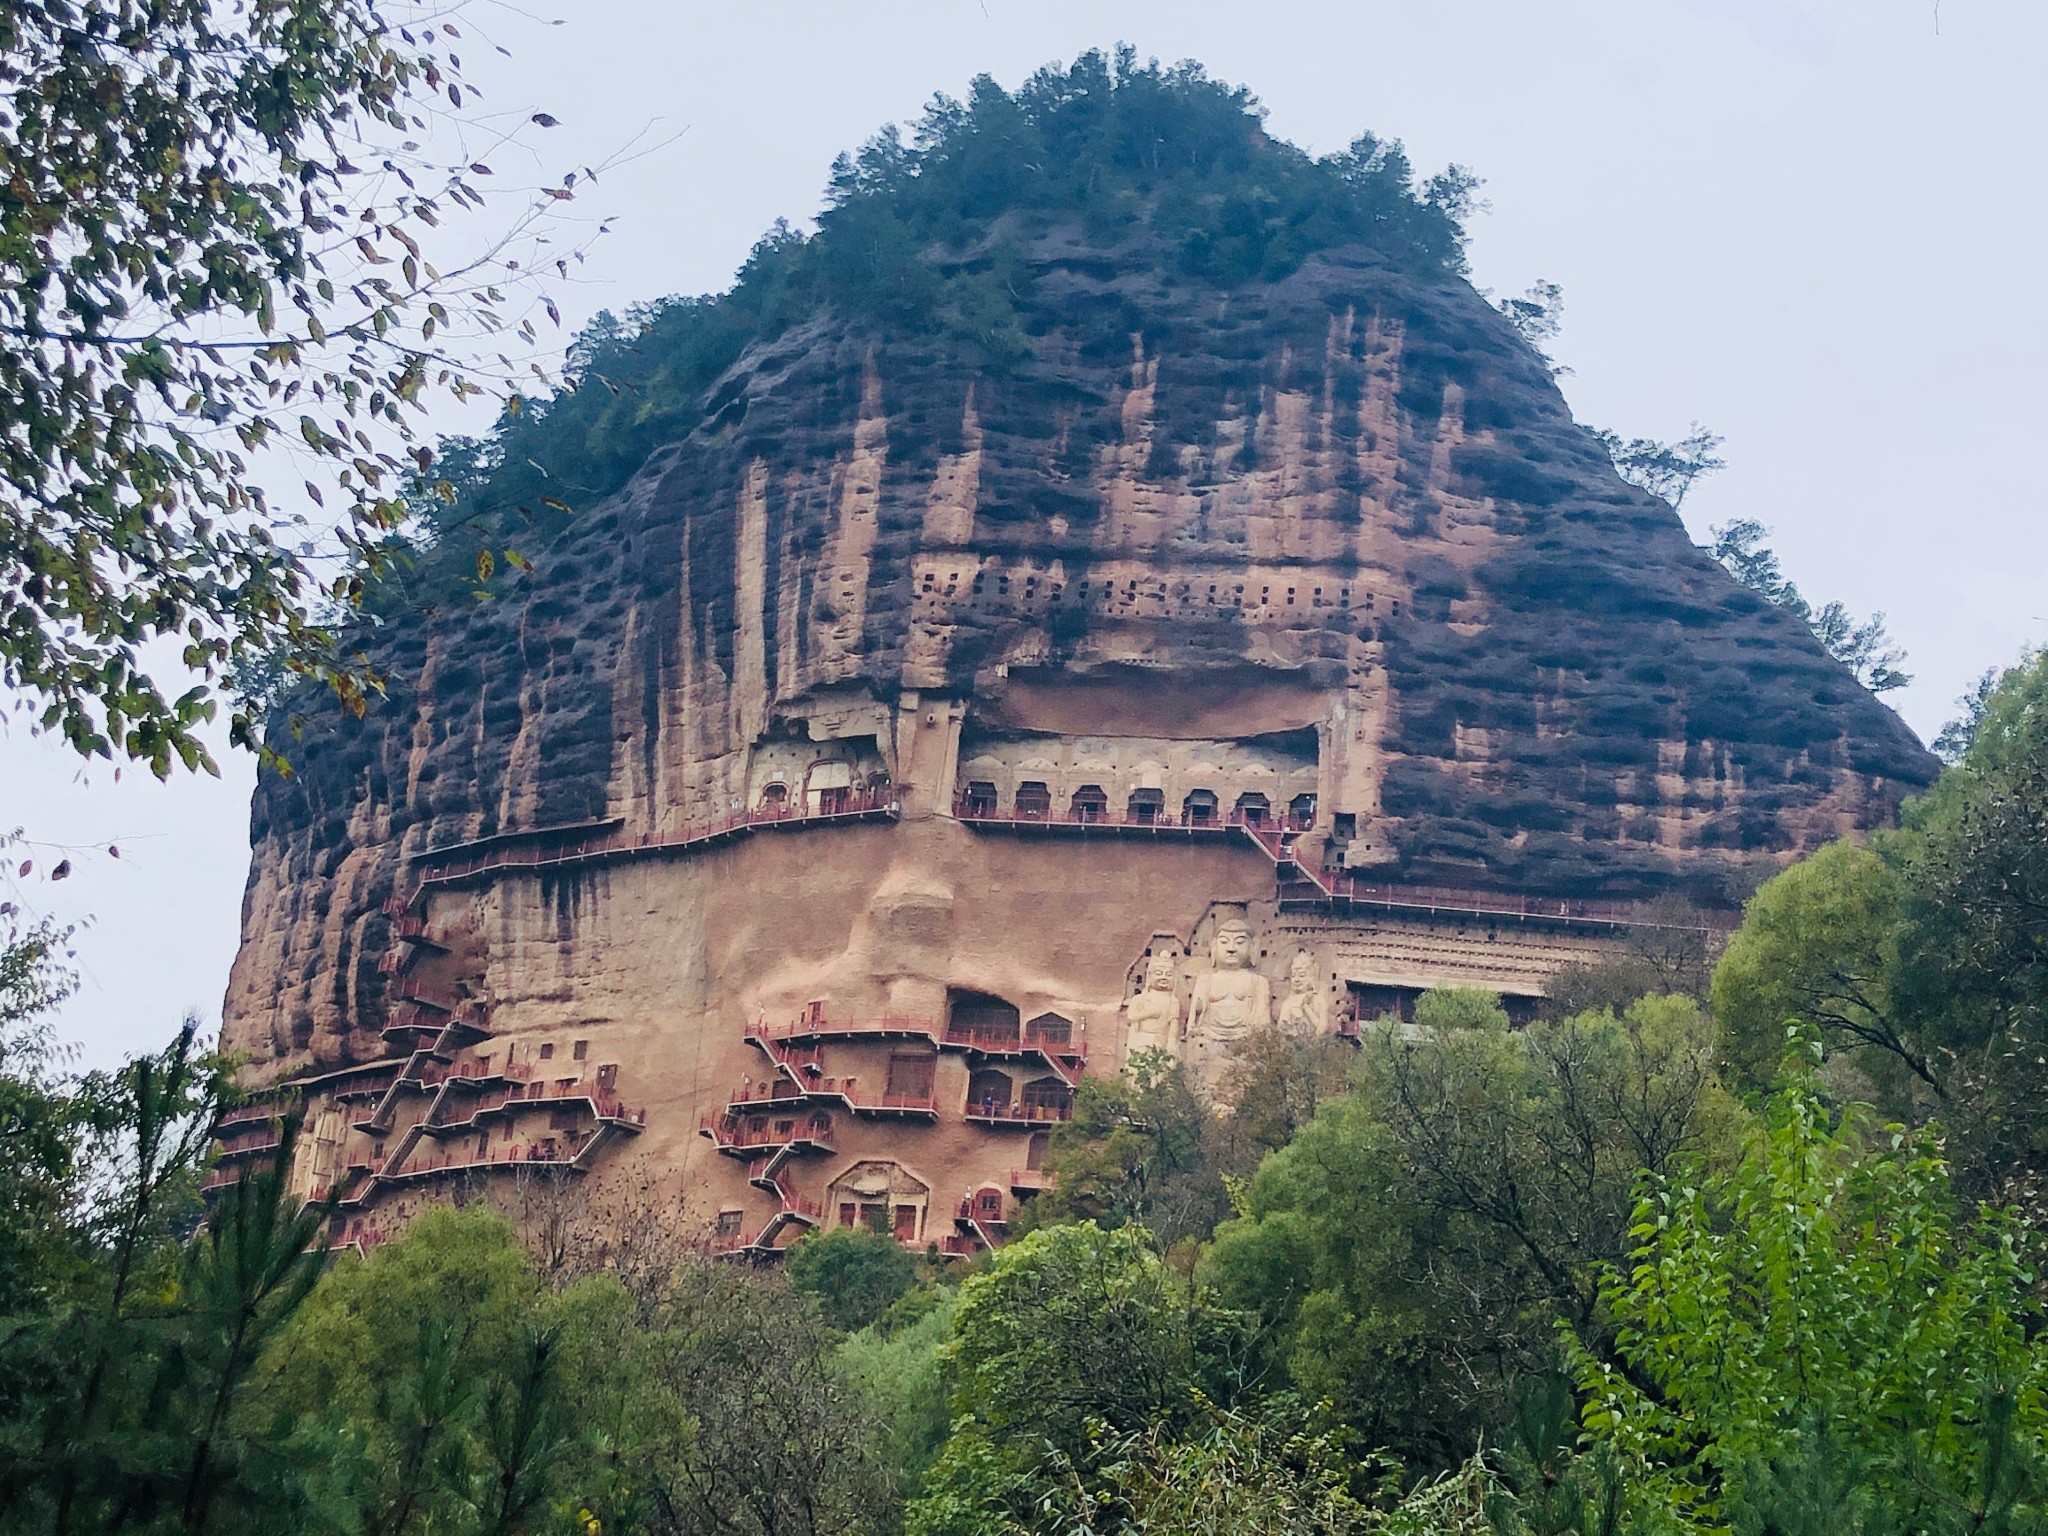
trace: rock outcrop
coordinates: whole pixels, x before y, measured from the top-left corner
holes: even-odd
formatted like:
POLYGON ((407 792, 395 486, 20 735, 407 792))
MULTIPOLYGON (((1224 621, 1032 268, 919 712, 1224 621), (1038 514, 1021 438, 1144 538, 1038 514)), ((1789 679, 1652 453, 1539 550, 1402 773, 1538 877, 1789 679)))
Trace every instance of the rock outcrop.
MULTIPOLYGON (((640 1155, 706 1183, 696 1132, 754 1090, 743 1033, 823 1002, 833 1016, 925 1018, 946 1099, 945 1029, 983 1005, 1073 1028, 1091 1070, 1119 1060, 1125 1001, 1159 989, 1163 956, 1189 999, 1216 924, 1251 921, 1274 997, 1295 969, 1328 981, 1320 1017, 1372 993, 1465 979, 1535 996, 1549 970, 1605 939, 1578 916, 1671 890, 1727 907, 1759 873, 1844 832, 1882 822, 1934 767, 1911 735, 1790 617, 1738 586, 1573 423, 1547 369, 1471 286, 1352 245, 1319 251, 1281 278, 1222 288, 1178 277, 1139 230, 1112 244, 1049 219, 1009 232, 1029 280, 1018 301, 1025 354, 1000 361, 940 337, 825 309, 748 347, 705 396, 696 426, 652 454, 623 490, 579 512, 507 596, 390 624, 374 650, 390 691, 361 722, 316 713, 287 779, 265 774, 253 810, 254 857, 225 1030, 264 1082, 399 1058, 452 1018, 516 1043, 500 1064, 593 1042, 650 1113, 640 1155), (748 812, 808 823, 874 811, 794 836, 699 840, 748 812), (1237 817, 1281 827, 1293 816, 1298 836, 1215 840, 1237 817), (1489 911, 1557 920, 1504 939, 1489 911), (1083 837, 1005 837, 1043 825, 1083 837)), ((912 1165, 899 1116, 844 1153, 874 1187, 981 1178, 1026 1159, 940 1138, 912 1165)), ((763 1080, 807 1081, 757 1040, 763 1080)))

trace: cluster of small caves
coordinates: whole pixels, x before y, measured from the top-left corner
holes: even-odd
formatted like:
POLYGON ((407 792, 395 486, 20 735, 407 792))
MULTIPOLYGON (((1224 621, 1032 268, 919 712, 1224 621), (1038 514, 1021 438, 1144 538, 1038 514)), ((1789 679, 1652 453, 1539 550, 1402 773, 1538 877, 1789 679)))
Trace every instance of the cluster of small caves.
POLYGON ((757 1024, 745 1037, 764 1062, 763 1076, 745 1075, 722 1108, 701 1118, 698 1130, 725 1156, 744 1165, 746 1183, 771 1198, 765 1220, 728 1201, 717 1212, 708 1242, 715 1253, 771 1255, 794 1228, 870 1226, 907 1245, 961 1258, 999 1244, 1015 1201, 1046 1186, 1043 1164, 1052 1127, 1069 1119, 1089 1053, 1084 1031, 1063 1015, 1046 1011, 1026 1020, 1016 1006, 995 995, 953 988, 942 1020, 889 1015, 861 1018, 835 1014, 820 1000, 786 1025, 757 1024), (907 1159, 917 1138, 948 1121, 973 1130, 982 1143, 951 1159, 976 1168, 957 1202, 947 1205, 907 1159), (844 1152, 856 1159, 810 1197, 797 1188, 803 1164, 830 1161, 844 1152), (907 1146, 903 1130, 918 1128, 907 1146))
MULTIPOLYGON (((1358 894, 1321 866, 1307 844, 1341 851, 1355 831, 1351 813, 1324 814, 1320 726, 1266 724, 1236 701, 1212 719, 1182 695, 1144 717, 1218 732, 1201 738, 1094 731, 1033 728, 1024 704, 982 718, 972 704, 886 703, 859 689, 784 705, 732 770, 732 804, 714 823, 634 836, 617 819, 502 833, 434 850, 414 860, 411 887, 387 902, 386 1014, 379 1060, 289 1081, 223 1128, 220 1182, 236 1176, 279 1145, 271 1114, 295 1100, 305 1117, 292 1179, 305 1197, 333 1199, 337 1240, 371 1246, 424 1197, 505 1176, 578 1178, 647 1126, 647 1113, 620 1100, 618 1062, 592 1062, 590 1038, 496 1037, 484 995, 491 957, 443 896, 456 888, 528 872, 694 852, 779 822, 825 828, 851 820, 897 820, 907 792, 967 827, 1214 838, 1259 849, 1275 869, 1275 908, 1322 909, 1318 974, 1346 942, 1335 903, 1358 894), (953 723, 952 744, 931 782, 899 783, 896 743, 944 717, 953 723)), ((808 1228, 870 1225, 917 1249, 962 1258, 1001 1244, 1017 1202, 1044 1188, 1049 1131, 1072 1116, 1075 1090, 1090 1061, 1087 1010, 1031 1012, 994 993, 951 985, 936 1017, 856 1016, 828 998, 810 1003, 794 1021, 737 1027, 754 1064, 706 1111, 695 1101, 696 1129, 730 1179, 691 1173, 711 1252, 771 1258, 808 1228)), ((1358 1016, 1405 1011, 1422 988, 1399 958, 1379 983, 1331 971, 1323 1025, 1339 1034, 1358 1016)), ((1119 1067, 1119 1036, 1099 1041, 1098 1071, 1119 1067)), ((1123 1004, 1150 986, 1142 961, 1123 1004)), ((1552 966, 1557 956, 1533 951, 1517 964, 1552 966)))
MULTIPOLYGON (((647 1123, 647 1112, 620 1100, 617 1062, 592 1062, 590 1039, 504 1041, 501 1055, 486 1023, 487 1011, 437 986, 400 982, 401 1003, 382 1034, 390 1056, 295 1081, 229 1113, 219 1130, 219 1161, 205 1182, 209 1193, 237 1180, 280 1148, 284 1136, 278 1116, 289 1103, 299 1109, 301 1129, 289 1178, 295 1194, 332 1203, 331 1239, 339 1245, 368 1248, 390 1234, 384 1215, 405 1216, 424 1191, 490 1174, 542 1177, 586 1174, 612 1142, 639 1135, 647 1123)), ((407 934, 412 952, 443 943, 433 930, 412 923, 407 934)))
POLYGON ((1130 789, 1116 815, 1108 793, 1097 783, 1083 783, 1066 796, 1064 812, 1056 807, 1053 792, 1044 780, 1019 780, 1006 803, 995 780, 969 779, 956 803, 963 820, 980 821, 1009 818, 1021 821, 1050 821, 1062 814, 1067 821, 1082 825, 1110 824, 1117 821, 1134 826, 1179 826, 1187 828, 1281 825, 1292 831, 1307 831, 1314 823, 1315 795, 1309 791, 1290 798, 1282 820, 1275 822, 1269 797, 1255 790, 1239 793, 1226 819, 1216 792, 1205 788, 1192 789, 1181 799, 1178 814, 1169 812, 1166 791, 1153 786, 1130 789))
MULTIPOLYGON (((1354 610, 1354 584, 1337 573, 1295 566, 1259 573, 1237 569, 1170 581, 1149 568, 1134 574, 1089 575, 1071 580, 1062 563, 1009 568, 993 561, 979 561, 971 570, 949 569, 927 562, 917 575, 917 600, 926 612, 990 611, 1015 615, 1051 614, 1064 608, 1085 608, 1118 614, 1155 616, 1207 609, 1268 613, 1297 609, 1349 616, 1354 610)), ((1401 596, 1382 593, 1369 587, 1356 593, 1356 613, 1400 618, 1403 607, 1401 596)))
POLYGON ((747 805, 757 811, 773 815, 821 816, 842 813, 858 805, 889 804, 894 794, 893 779, 878 738, 872 735, 815 741, 801 734, 780 733, 756 742, 747 773, 747 805))

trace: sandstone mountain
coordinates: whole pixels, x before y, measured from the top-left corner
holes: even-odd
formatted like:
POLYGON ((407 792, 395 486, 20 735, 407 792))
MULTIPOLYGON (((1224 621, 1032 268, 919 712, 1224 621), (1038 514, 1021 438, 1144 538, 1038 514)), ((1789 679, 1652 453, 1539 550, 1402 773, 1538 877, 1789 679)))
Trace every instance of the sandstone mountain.
MULTIPOLYGON (((264 775, 227 1033, 265 1076, 377 1060, 407 999, 393 955, 431 855, 604 838, 661 844, 762 806, 890 803, 900 823, 720 852, 715 881, 647 891, 634 943, 702 951, 702 933, 747 907, 746 942, 692 962, 690 1011, 722 1036, 831 987, 833 954, 860 951, 861 1007, 944 1011, 965 986, 1000 993, 961 936, 959 908, 1016 891, 999 929, 1040 955, 1034 975, 1094 967, 1099 977, 1043 986, 1111 1022, 1162 930, 1191 954, 1205 901, 1270 896, 1271 858, 1154 846, 1070 843, 992 852, 974 813, 1156 828, 1294 805, 1310 865, 1379 887, 1454 888, 1542 902, 1630 901, 1673 890, 1725 906, 1772 863, 1889 816, 1934 770, 1912 735, 1791 617, 1742 589, 1693 543, 1668 505, 1622 483, 1537 356, 1463 276, 1455 178, 1417 190, 1397 147, 1367 141, 1324 163, 1267 140, 1242 99, 1195 77, 1084 62, 1010 97, 985 85, 909 152, 882 141, 840 168, 819 236, 764 241, 735 293, 598 328, 580 356, 580 389, 511 422, 469 474, 414 573, 381 593, 372 654, 390 690, 361 722, 307 700, 291 776, 264 775), (522 541, 536 568, 470 600, 471 541, 522 541), (511 505, 576 507, 526 534, 511 505), (807 778, 832 743, 854 744, 831 783, 807 778), (920 921, 953 923, 928 958, 920 921)), ((429 957, 451 994, 506 1011, 545 1002, 555 1023, 630 1013, 632 955, 612 949, 597 1005, 570 954, 622 879, 597 857, 536 885, 548 932, 465 907, 429 957)))

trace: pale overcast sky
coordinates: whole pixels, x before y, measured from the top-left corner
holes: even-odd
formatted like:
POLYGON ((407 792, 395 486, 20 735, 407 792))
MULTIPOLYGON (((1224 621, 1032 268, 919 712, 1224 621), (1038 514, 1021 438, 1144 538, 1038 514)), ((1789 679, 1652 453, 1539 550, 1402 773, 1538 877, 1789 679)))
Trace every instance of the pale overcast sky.
MULTIPOLYGON (((1125 40, 1166 61, 1192 57, 1261 97, 1272 132, 1316 152, 1340 148, 1362 129, 1402 138, 1424 172, 1456 160, 1481 174, 1490 211, 1472 229, 1474 280, 1504 296, 1545 278, 1564 285, 1563 386, 1579 419, 1632 435, 1676 437, 1696 418, 1725 435, 1729 469, 1686 504, 1694 534, 1739 514, 1760 518, 1808 595, 1887 612, 1917 682, 1890 699, 1925 739, 1977 673, 2048 637, 2048 522, 2040 514, 2038 455, 2048 408, 2048 308, 2035 290, 2048 223, 2048 7, 2034 0, 1795 0, 1384 0, 1138 3, 977 0, 685 4, 670 0, 521 0, 520 10, 474 1, 465 15, 470 65, 497 111, 545 109, 563 125, 537 141, 557 170, 602 159, 644 132, 664 147, 607 176, 575 209, 615 220, 561 303, 567 322, 664 293, 719 289, 773 218, 813 215, 833 155, 984 71, 1012 86, 1040 64, 1125 40)), ((246 872, 250 763, 228 760, 225 778, 162 784, 77 763, 16 731, 0 740, 0 822, 48 845, 119 842, 121 859, 81 853, 66 883, 19 882, 15 898, 76 923, 83 985, 58 1022, 92 1065, 162 1040, 188 1008, 217 1024, 246 872)))

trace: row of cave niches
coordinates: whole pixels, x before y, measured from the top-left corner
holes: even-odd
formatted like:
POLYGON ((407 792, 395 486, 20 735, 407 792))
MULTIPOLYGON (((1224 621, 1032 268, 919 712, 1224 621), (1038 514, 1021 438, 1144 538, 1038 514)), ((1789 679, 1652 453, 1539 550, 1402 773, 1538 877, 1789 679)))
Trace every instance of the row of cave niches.
POLYGON ((973 576, 962 599, 960 572, 949 573, 942 585, 935 573, 925 572, 919 583, 918 599, 928 606, 946 605, 950 611, 993 611, 1020 616, 1083 608, 1120 613, 1197 613, 1208 609, 1278 613, 1302 609, 1348 615, 1354 612, 1400 618, 1403 600, 1391 596, 1382 611, 1379 593, 1358 593, 1355 610, 1351 586, 1222 581, 1140 582, 1135 579, 1068 582, 1034 576, 1017 577, 984 571, 973 576))
POLYGON ((1087 1057, 1086 1040, 1069 1019, 1051 1011, 1025 1020, 1016 1006, 989 994, 954 988, 943 1020, 899 1015, 850 1016, 815 1001, 787 1025, 757 1024, 744 1038, 764 1058, 765 1075, 744 1077, 721 1111, 702 1117, 699 1128, 721 1154, 744 1164, 747 1183, 774 1201, 765 1222, 755 1224, 740 1210, 721 1211, 711 1238, 715 1253, 772 1258, 800 1228, 867 1225, 890 1234, 906 1246, 961 1258, 1001 1245, 1015 1204, 1048 1185, 1042 1166, 1052 1128, 1070 1120, 1087 1057), (961 1122, 992 1138, 986 1165, 1002 1164, 1003 1173, 970 1186, 955 1204, 899 1170, 910 1187, 892 1197, 849 1185, 847 1170, 819 1188, 820 1181, 840 1163, 840 1126, 847 1120, 913 1126, 961 1122), (939 1062, 951 1054, 963 1059, 966 1086, 940 1097, 939 1062))
MULTIPOLYGON (((1067 821, 1079 824, 1179 826, 1201 828, 1266 827, 1295 832, 1308 831, 1315 823, 1316 797, 1313 793, 1297 794, 1277 817, 1267 794, 1248 791, 1237 796, 1226 817, 1217 793, 1202 788, 1187 793, 1174 815, 1162 790, 1147 788, 1132 790, 1119 807, 1099 784, 1083 784, 1059 805, 1047 782, 1029 779, 1018 784, 1008 807, 1001 804, 997 784, 987 780, 969 780, 956 800, 955 814, 966 820, 1013 819, 1039 821, 1067 821)), ((1338 821, 1355 827, 1355 817, 1339 816, 1338 821)))

